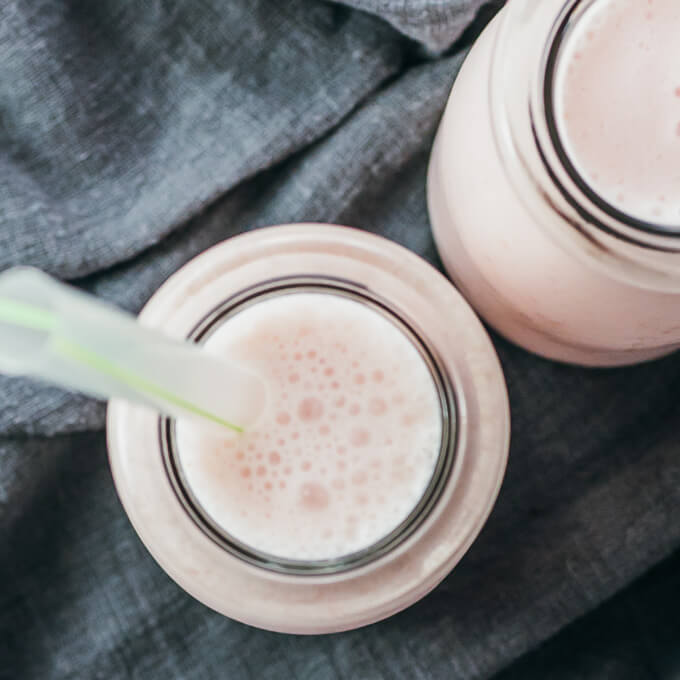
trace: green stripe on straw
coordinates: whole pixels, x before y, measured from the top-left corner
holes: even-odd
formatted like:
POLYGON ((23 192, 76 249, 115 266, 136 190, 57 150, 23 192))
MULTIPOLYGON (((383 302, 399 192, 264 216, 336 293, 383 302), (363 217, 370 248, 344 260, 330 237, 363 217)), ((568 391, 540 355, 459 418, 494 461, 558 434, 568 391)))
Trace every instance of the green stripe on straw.
POLYGON ((55 337, 53 347, 64 355, 101 373, 111 377, 139 392, 152 395, 202 417, 240 433, 244 431, 241 427, 227 421, 195 405, 151 382, 117 365, 105 358, 83 347, 61 337, 55 337))
POLYGON ((41 309, 28 304, 17 302, 13 300, 4 298, 0 298, 0 322, 8 323, 13 325, 22 326, 31 330, 44 331, 49 331, 53 329, 55 325, 55 320, 52 314, 41 309))

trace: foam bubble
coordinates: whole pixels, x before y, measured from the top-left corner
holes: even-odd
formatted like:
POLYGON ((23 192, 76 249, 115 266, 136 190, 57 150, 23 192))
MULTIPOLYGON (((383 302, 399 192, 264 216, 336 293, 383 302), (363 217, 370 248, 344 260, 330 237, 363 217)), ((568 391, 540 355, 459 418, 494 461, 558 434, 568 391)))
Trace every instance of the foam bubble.
POLYGON ((300 499, 305 509, 318 511, 326 508, 329 503, 329 495, 325 487, 318 483, 310 482, 302 485, 300 491, 300 499))
POLYGON ((298 415, 301 420, 306 421, 318 420, 324 414, 324 407, 323 403, 320 399, 312 397, 307 397, 301 401, 298 407, 298 415))
POLYGON ((352 431, 350 437, 350 441, 354 447, 361 447, 366 446, 370 442, 371 438, 370 432, 365 428, 357 428, 352 431))

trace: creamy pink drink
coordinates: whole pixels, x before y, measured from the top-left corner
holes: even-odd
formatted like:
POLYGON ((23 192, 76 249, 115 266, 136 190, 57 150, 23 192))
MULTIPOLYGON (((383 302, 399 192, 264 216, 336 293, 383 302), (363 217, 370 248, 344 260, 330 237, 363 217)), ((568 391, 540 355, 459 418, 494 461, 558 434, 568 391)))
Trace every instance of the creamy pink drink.
POLYGON ((136 531, 164 570, 194 597, 227 616, 267 629, 298 633, 323 633, 354 628, 385 618, 423 597, 453 569, 482 528, 498 492, 505 467, 509 434, 509 408, 501 369, 486 333, 468 305, 444 277, 410 252, 382 238, 354 229, 315 224, 282 226, 259 230, 218 245, 189 262, 157 291, 141 313, 141 322, 203 345, 205 349, 260 374, 267 387, 267 404, 258 421, 242 433, 205 428, 197 422, 176 421, 120 400, 110 403, 107 427, 110 459, 117 490, 136 531))
POLYGON ((256 551, 291 560, 331 560, 366 549, 396 529, 418 504, 431 480, 440 451, 442 431, 439 397, 429 369, 413 343, 381 313, 344 296, 314 293, 290 293, 256 303, 226 320, 209 338, 205 347, 266 377, 269 404, 255 427, 238 436, 217 436, 191 421, 177 423, 177 450, 189 487, 207 514, 228 534, 256 551))
POLYGON ((634 218, 671 227, 680 225, 680 3, 676 0, 602 0, 595 2, 574 28, 560 52, 555 81, 555 111, 558 130, 568 156, 582 178, 601 198, 634 218))
POLYGON ((680 3, 671 0, 510 0, 472 49, 456 81, 433 148, 428 177, 429 211, 439 251, 455 283, 487 321, 511 340, 546 357, 588 365, 610 365, 634 363, 666 354, 680 346, 680 75, 680 3))

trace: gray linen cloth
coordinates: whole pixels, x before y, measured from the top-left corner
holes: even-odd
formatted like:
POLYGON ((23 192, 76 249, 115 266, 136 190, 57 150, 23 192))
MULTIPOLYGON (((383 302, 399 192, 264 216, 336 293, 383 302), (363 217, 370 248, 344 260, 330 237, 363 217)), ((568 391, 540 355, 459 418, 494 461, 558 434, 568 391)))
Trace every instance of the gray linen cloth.
MULTIPOLYGON (((221 617, 187 596, 159 568, 140 543, 118 502, 107 464, 101 403, 20 379, 0 378, 0 679, 5 680, 164 678, 455 679, 482 678, 679 678, 680 560, 674 554, 680 544, 680 355, 635 368, 595 371, 554 364, 530 355, 494 336, 507 378, 513 414, 513 442, 506 481, 491 520, 464 560, 434 592, 404 613, 362 630, 324 637, 298 637, 263 632, 221 617)), ((34 264, 135 312, 171 272, 200 251, 234 234, 269 224, 314 220, 350 224, 394 238, 438 266, 425 206, 424 187, 428 150, 448 93, 470 40, 498 7, 473 0, 349 0, 343 4, 309 0, 5 0, 0 6, 0 269, 16 264, 34 264)))

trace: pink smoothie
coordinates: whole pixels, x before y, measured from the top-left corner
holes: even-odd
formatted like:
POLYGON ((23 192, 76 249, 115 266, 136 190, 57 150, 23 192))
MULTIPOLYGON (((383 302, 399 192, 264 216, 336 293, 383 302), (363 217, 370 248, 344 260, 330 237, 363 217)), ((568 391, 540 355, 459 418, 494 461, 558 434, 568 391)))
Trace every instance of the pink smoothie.
POLYGON ((676 0, 603 0, 591 4, 560 50, 555 83, 555 108, 558 130, 569 157, 579 173, 601 197, 622 211, 645 221, 678 226, 680 221, 680 2, 676 0))
POLYGON ((440 274, 408 250, 365 231, 321 224, 297 224, 258 229, 216 245, 184 266, 157 291, 141 313, 139 321, 179 338, 189 337, 210 312, 247 291, 262 295, 213 327, 207 350, 237 358, 268 377, 269 406, 255 427, 242 436, 211 437, 188 422, 180 425, 172 462, 184 476, 169 474, 157 413, 116 399, 109 406, 107 434, 116 489, 139 536, 163 569, 195 598, 229 617, 273 631, 312 634, 335 632, 373 623, 417 601, 443 579, 466 552, 489 515, 503 478, 509 442, 509 407, 500 365, 482 325, 452 286, 440 274), (213 539, 217 522, 234 538, 281 557, 269 570, 213 539), (379 292, 389 309, 412 324, 419 341, 372 307, 349 296, 356 290, 379 292), (329 570, 315 569, 313 575, 288 564, 289 558, 310 559, 341 557, 329 570), (414 519, 407 532, 373 552, 372 543, 390 535, 405 517, 414 519), (204 515, 212 515, 211 532, 200 530, 193 511, 200 502, 204 515), (436 380, 419 351, 421 341, 436 358, 436 380), (193 499, 192 513, 175 487, 178 476, 193 499), (306 280, 311 288, 301 289, 284 282, 306 280), (367 551, 344 561, 341 556, 368 546, 367 551), (419 513, 423 490, 431 503, 419 513), (452 424, 452 395, 460 417, 452 424), (343 288, 336 296, 330 284, 343 288))
POLYGON ((430 481, 439 454, 442 432, 439 399, 431 373, 416 347, 398 327, 376 310, 344 296, 321 293, 290 293, 256 303, 228 319, 207 339, 207 349, 245 364, 266 378, 268 385, 268 407, 255 427, 241 435, 221 437, 187 421, 177 425, 177 450, 189 486, 209 516, 231 536, 257 550, 290 560, 330 560, 367 548, 399 526, 418 503, 430 481))

